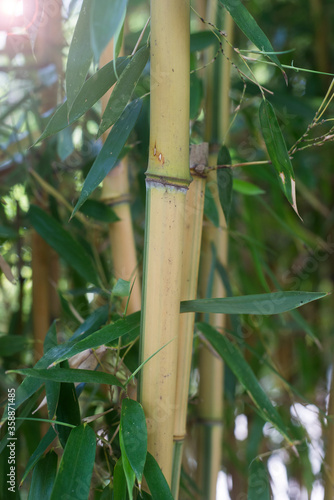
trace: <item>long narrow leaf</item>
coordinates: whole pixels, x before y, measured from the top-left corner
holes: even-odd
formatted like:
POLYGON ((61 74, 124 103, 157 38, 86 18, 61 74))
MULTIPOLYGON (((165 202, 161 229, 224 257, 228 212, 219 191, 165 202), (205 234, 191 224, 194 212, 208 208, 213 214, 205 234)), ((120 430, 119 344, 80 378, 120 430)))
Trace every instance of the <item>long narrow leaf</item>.
POLYGON ((31 205, 28 213, 29 219, 33 227, 48 244, 74 269, 87 281, 99 286, 99 279, 94 267, 94 264, 90 256, 82 246, 75 240, 71 234, 67 231, 54 219, 36 205, 31 205))
POLYGON ((57 455, 54 451, 50 451, 47 455, 38 462, 34 470, 30 487, 29 492, 28 500, 34 500, 38 499, 49 500, 53 487, 57 471, 57 465, 58 459, 57 455))
POLYGON ((291 443, 289 432, 277 411, 272 404, 260 385, 254 373, 246 361, 237 347, 224 336, 207 323, 197 323, 196 325, 217 352, 228 365, 248 393, 264 419, 269 422, 291 443))
MULTIPOLYGON (((229 222, 229 218, 232 202, 233 180, 233 176, 232 169, 228 167, 223 168, 218 168, 217 172, 217 176, 218 192, 220 203, 222 207, 227 226, 229 222)), ((231 157, 228 149, 226 146, 222 146, 218 154, 217 165, 232 165, 231 157)))
POLYGON ((236 297, 219 298, 192 300, 181 302, 181 313, 190 312, 214 313, 233 314, 249 314, 266 315, 277 314, 292 310, 308 303, 312 301, 317 300, 329 294, 318 292, 305 292, 291 291, 289 292, 277 292, 265 294, 259 294, 236 297))
POLYGON ((51 496, 51 500, 58 500, 63 498, 65 491, 70 498, 80 498, 80 500, 87 500, 89 496, 90 486, 95 458, 96 442, 95 434, 92 428, 85 424, 79 426, 72 430, 67 442, 61 461, 51 496))
POLYGON ((116 62, 112 61, 105 65, 87 80, 83 85, 73 104, 68 118, 68 107, 66 101, 57 109, 47 124, 45 129, 41 136, 37 139, 36 144, 42 140, 66 128, 72 124, 77 120, 95 104, 107 91, 111 86, 115 84, 117 78, 114 69, 115 64, 117 73, 120 76, 130 59, 123 57, 119 57, 116 62))
POLYGON ((90 195, 98 186, 109 172, 115 167, 118 157, 130 134, 135 124, 140 112, 142 105, 142 99, 137 99, 129 104, 124 111, 113 127, 108 137, 95 161, 92 166, 86 178, 78 201, 72 213, 72 217, 90 195))
POLYGON ((138 51, 132 58, 120 77, 110 97, 102 118, 98 133, 98 137, 102 135, 109 127, 113 125, 120 116, 131 97, 149 57, 149 47, 145 46, 138 51))
POLYGON ((252 461, 249 469, 248 484, 248 491, 247 500, 271 500, 269 477, 268 476, 268 472, 263 462, 258 459, 252 461))
POLYGON ((123 449, 132 468, 135 474, 139 484, 141 484, 146 458, 147 450, 147 430, 145 416, 142 406, 136 401, 127 398, 122 401, 120 428, 120 432, 122 436, 123 444, 123 449))
POLYGON ((28 368, 24 369, 11 370, 7 373, 18 373, 24 376, 59 382, 72 382, 94 383, 112 385, 120 387, 123 387, 122 383, 112 374, 90 370, 76 369, 68 369, 64 368, 58 369, 40 369, 28 368))
POLYGON ((20 487, 24 481, 29 473, 39 460, 42 455, 43 455, 45 451, 51 444, 56 437, 56 433, 52 427, 50 427, 39 443, 36 449, 30 458, 28 462, 21 480, 20 487))
POLYGON ((144 472, 144 476, 148 485, 153 499, 166 500, 173 500, 173 496, 171 492, 167 482, 158 464, 153 456, 147 451, 147 455, 146 462, 144 472))
POLYGON ((295 211, 299 216, 296 201, 295 176, 287 148, 277 120, 275 112, 272 106, 266 99, 261 102, 259 113, 262 132, 264 139, 270 158, 278 176, 280 185, 285 195, 295 211))
POLYGON ((127 4, 127 0, 91 0, 92 6, 90 24, 90 35, 92 48, 95 62, 98 62, 102 52, 115 33, 121 22, 125 12, 127 4))
POLYGON ((258 47, 260 51, 268 52, 268 57, 281 69, 286 80, 286 75, 280 62, 274 52, 274 50, 270 42, 267 37, 243 4, 242 4, 240 0, 220 0, 220 1, 228 11, 235 22, 247 37, 251 41, 258 47))
POLYGON ((91 63, 93 55, 90 42, 90 37, 88 36, 89 30, 92 0, 83 0, 83 2, 70 46, 69 51, 66 69, 66 81, 67 103, 67 112, 69 113, 74 102, 79 92, 83 85, 91 63))

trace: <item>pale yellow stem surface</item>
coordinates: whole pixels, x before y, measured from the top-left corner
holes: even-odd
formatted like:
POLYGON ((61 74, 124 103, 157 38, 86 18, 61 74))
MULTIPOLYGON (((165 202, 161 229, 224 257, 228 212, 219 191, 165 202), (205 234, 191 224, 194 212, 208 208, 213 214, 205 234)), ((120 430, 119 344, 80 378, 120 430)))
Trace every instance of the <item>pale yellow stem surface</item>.
POLYGON ((334 496, 334 424, 333 420, 334 416, 334 371, 333 369, 330 390, 328 410, 328 415, 331 419, 328 419, 326 435, 326 453, 324 462, 325 480, 325 493, 324 500, 333 500, 334 496))

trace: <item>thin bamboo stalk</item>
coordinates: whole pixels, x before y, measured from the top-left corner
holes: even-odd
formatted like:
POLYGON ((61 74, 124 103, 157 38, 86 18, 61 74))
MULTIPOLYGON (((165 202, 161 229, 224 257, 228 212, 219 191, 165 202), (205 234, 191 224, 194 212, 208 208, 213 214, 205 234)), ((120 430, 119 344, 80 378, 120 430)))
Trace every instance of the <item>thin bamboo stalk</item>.
MULTIPOLYGON (((205 177, 196 173, 192 168, 199 165, 206 167, 208 163, 208 143, 191 146, 190 155, 190 167, 193 178, 186 197, 186 204, 183 255, 182 280, 181 287, 181 300, 190 300, 196 298, 201 245, 205 186, 205 177)), ((183 446, 186 434, 186 427, 188 400, 192 353, 193 333, 195 317, 194 312, 180 315, 179 327, 178 350, 177 377, 174 424, 174 452, 172 486, 172 493, 175 500, 177 500, 179 488, 183 446)))
MULTIPOLYGON (((58 257, 41 237, 33 231, 32 240, 32 265, 33 287, 33 317, 35 348, 35 359, 38 360, 43 354, 43 342, 51 322, 59 313, 59 299, 52 282, 56 283, 58 280, 58 257)), ((56 0, 54 7, 54 14, 51 18, 45 11, 35 44, 35 55, 39 67, 43 67, 54 63, 58 75, 62 75, 62 60, 61 49, 63 45, 61 17, 62 1, 56 0)), ((57 105, 58 91, 58 79, 55 84, 43 89, 41 97, 41 112, 46 112, 53 108, 57 105)))
POLYGON ((149 162, 146 177, 147 198, 146 205, 146 226, 145 237, 141 350, 141 361, 146 360, 161 349, 142 369, 140 380, 140 398, 146 415, 148 428, 148 449, 157 460, 169 484, 171 485, 177 356, 177 339, 179 323, 183 236, 186 192, 191 179, 189 168, 189 79, 190 72, 189 61, 189 2, 176 0, 151 0, 151 116, 149 162))
POLYGON ((327 423, 326 438, 326 453, 324 462, 325 482, 325 491, 324 500, 332 500, 334 497, 334 425, 332 420, 334 416, 334 370, 332 364, 332 376, 331 380, 329 400, 328 409, 328 416, 329 418, 327 423))
MULTIPOLYGON (((198 414, 200 422, 199 450, 198 457, 199 485, 205 499, 214 500, 216 496, 216 487, 218 475, 221 466, 222 456, 224 377, 224 366, 222 360, 216 357, 207 347, 202 345, 199 356, 199 370, 200 374, 198 414)), ((206 91, 209 95, 206 101, 206 129, 205 134, 207 140, 221 143, 225 142, 229 125, 230 103, 230 64, 227 58, 231 59, 230 47, 228 45, 224 48, 226 57, 220 65, 219 78, 221 82, 221 91, 219 95, 214 97, 214 68, 212 67, 207 77, 207 86, 206 91), (218 110, 212 104, 218 96, 218 110)), ((210 172, 207 179, 207 184, 213 195, 219 214, 219 229, 215 227, 207 221, 203 229, 202 254, 199 292, 202 297, 207 296, 213 256, 212 251, 214 245, 218 259, 225 267, 227 263, 227 251, 228 243, 225 218, 219 200, 217 185, 217 172, 210 172)), ((213 297, 225 297, 225 290, 218 272, 214 270, 212 288, 209 293, 213 297)), ((209 315, 209 323, 223 333, 227 317, 223 315, 209 315)), ((215 22, 217 17, 217 3, 209 0, 207 4, 207 19, 215 22)), ((232 28, 233 24, 230 15, 226 14, 224 18, 224 30, 231 41, 232 28)), ((209 164, 214 166, 217 162, 218 145, 212 144, 210 153, 209 164)), ((214 55, 209 53, 208 58, 214 55)))
MULTIPOLYGON (((141 286, 137 271, 137 260, 135 242, 131 216, 130 203, 131 199, 130 197, 128 177, 128 166, 127 159, 123 158, 120 162, 107 176, 104 180, 102 189, 101 200, 112 207, 119 219, 119 221, 108 225, 109 236, 114 275, 116 279, 122 278, 124 280, 131 281, 135 279, 128 305, 127 311, 129 314, 141 309, 141 286)), ((101 56, 100 65, 104 65, 113 59, 113 41, 111 41, 106 48, 101 56)), ((102 114, 105 109, 111 94, 112 88, 101 98, 102 110, 102 114)), ((105 140, 109 131, 103 133, 103 140, 105 140)), ((127 300, 126 298, 121 305, 125 308, 127 300)))

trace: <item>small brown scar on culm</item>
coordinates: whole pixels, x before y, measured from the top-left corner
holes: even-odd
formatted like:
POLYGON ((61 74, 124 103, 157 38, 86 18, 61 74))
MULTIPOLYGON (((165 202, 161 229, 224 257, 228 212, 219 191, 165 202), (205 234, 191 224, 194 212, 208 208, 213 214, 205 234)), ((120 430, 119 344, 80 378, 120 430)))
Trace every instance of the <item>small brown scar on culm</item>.
POLYGON ((156 142, 153 149, 153 155, 156 156, 157 152, 156 146, 156 142))

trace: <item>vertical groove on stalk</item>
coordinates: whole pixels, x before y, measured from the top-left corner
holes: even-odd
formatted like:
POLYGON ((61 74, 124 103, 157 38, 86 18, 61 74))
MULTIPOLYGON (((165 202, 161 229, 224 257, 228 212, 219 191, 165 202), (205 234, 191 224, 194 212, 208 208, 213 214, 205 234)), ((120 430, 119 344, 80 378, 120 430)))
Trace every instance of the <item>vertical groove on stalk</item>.
MULTIPOLYGON (((101 199, 102 201, 112 207, 114 211, 120 220, 114 223, 108 225, 111 254, 114 275, 116 279, 122 278, 123 280, 132 281, 135 279, 128 305, 127 313, 130 314, 141 309, 141 285, 137 270, 137 260, 135 242, 131 216, 127 158, 123 158, 115 168, 104 178, 101 199)), ((102 54, 100 60, 100 66, 102 67, 113 59, 113 39, 108 45, 102 54)), ((112 88, 101 98, 102 112, 103 114, 112 92, 112 88)), ((109 131, 107 131, 102 135, 103 142, 107 138, 109 131)), ((125 297, 122 304, 124 308, 127 301, 125 297)))
MULTIPOLYGON (((184 233, 183 258, 181 292, 181 300, 187 300, 196 299, 198 274, 201 246, 205 187, 205 176, 200 173, 208 164, 208 143, 191 146, 190 155, 190 167, 193 177, 186 198, 185 226, 184 233)), ((180 314, 179 327, 178 350, 177 379, 175 404, 174 449, 172 492, 175 500, 177 500, 179 487, 183 445, 186 433, 186 424, 188 403, 189 383, 191 367, 193 335, 195 313, 180 314)))
POLYGON ((189 2, 176 0, 151 0, 151 85, 149 165, 146 174, 147 199, 146 204, 146 227, 145 234, 141 349, 141 358, 142 362, 162 348, 143 368, 140 377, 140 398, 144 408, 148 426, 148 449, 157 460, 169 484, 171 484, 173 449, 173 441, 177 352, 177 341, 179 321, 185 201, 187 188, 191 180, 189 169, 189 80, 190 76, 189 51, 190 36, 189 31, 189 2))

